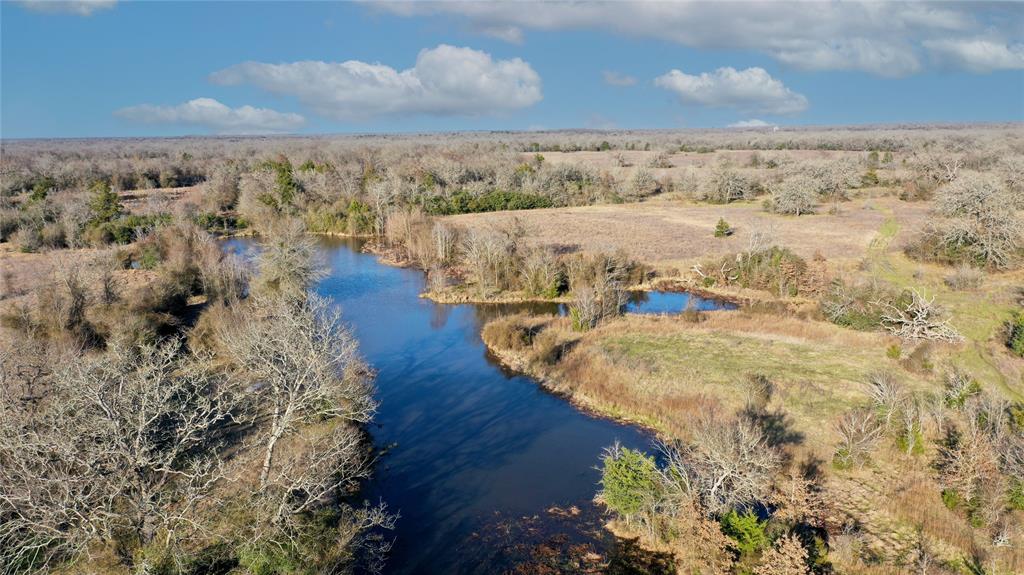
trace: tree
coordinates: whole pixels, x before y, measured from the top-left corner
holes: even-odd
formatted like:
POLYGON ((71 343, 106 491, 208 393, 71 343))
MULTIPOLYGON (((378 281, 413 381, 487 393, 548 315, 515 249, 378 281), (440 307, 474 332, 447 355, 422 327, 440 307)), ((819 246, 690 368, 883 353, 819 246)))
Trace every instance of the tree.
POLYGON ((885 429, 872 411, 865 409, 856 409, 844 413, 839 419, 836 425, 836 430, 840 438, 839 444, 835 449, 833 461, 836 466, 843 469, 866 463, 877 446, 885 429))
POLYGON ((754 190, 752 183, 727 165, 722 164, 716 167, 710 178, 706 183, 702 192, 704 199, 710 202, 723 204, 753 196, 754 190))
POLYGON ((289 219, 270 227, 261 244, 261 250, 257 259, 258 274, 257 285, 264 293, 295 302, 303 302, 312 284, 323 276, 323 271, 317 256, 315 243, 305 232, 304 226, 300 220, 289 219))
MULTIPOLYGON (((262 298, 253 302, 250 310, 236 315, 231 325, 222 328, 221 339, 239 373, 259 393, 267 424, 262 443, 264 452, 259 484, 264 489, 270 484, 272 472, 278 471, 277 477, 289 476, 288 472, 275 466, 278 442, 287 435, 297 432, 301 424, 335 419, 360 424, 370 421, 376 408, 365 366, 359 357, 356 340, 340 320, 340 313, 324 298, 313 295, 303 304, 277 298, 262 298)), ((331 460, 332 465, 346 465, 345 460, 331 460)), ((350 436, 334 437, 349 442, 350 436)))
POLYGON ((785 179, 782 183, 772 187, 772 209, 778 213, 796 215, 811 213, 817 202, 820 184, 810 175, 798 174, 785 179))
POLYGON ((606 450, 602 458, 603 465, 600 496, 609 509, 623 516, 628 522, 638 514, 650 507, 651 502, 657 499, 659 494, 659 474, 654 459, 639 451, 623 448, 617 443, 606 450))
POLYGON ((118 194, 112 190, 109 184, 104 181, 97 181, 91 186, 90 191, 91 197, 88 205, 92 215, 91 223, 95 224, 100 224, 111 221, 120 216, 123 211, 118 194))
POLYGON ((731 509, 721 517, 722 531, 733 540, 733 547, 741 558, 750 557, 769 545, 769 540, 765 530, 768 521, 761 521, 755 513, 749 509, 740 515, 735 509, 731 509))
POLYGON ((69 363, 55 374, 50 400, 42 412, 28 414, 12 409, 0 423, 0 533, 0 563, 31 567, 72 558, 103 538, 117 537, 129 550, 150 542, 159 532, 168 538, 187 537, 200 525, 193 518, 198 500, 210 502, 211 488, 221 476, 222 459, 218 449, 223 427, 234 419, 240 404, 233 388, 210 373, 201 359, 182 353, 180 340, 171 340, 161 345, 133 348, 115 346, 104 354, 83 357, 69 363))
POLYGON ((1012 267, 1019 259, 1024 248, 1024 223, 1017 214, 1014 200, 1008 192, 1005 184, 993 175, 966 172, 939 189, 936 196, 935 213, 915 251, 920 255, 953 263, 966 261, 980 266, 1002 269, 1012 267))
POLYGON ((810 575, 810 571, 807 564, 809 554, 796 535, 791 534, 778 538, 775 545, 764 553, 753 575, 810 575))
POLYGON ((716 225, 714 233, 714 237, 721 238, 729 236, 733 234, 733 230, 729 224, 723 219, 725 218, 720 218, 716 225))
POLYGON ((670 476, 684 490, 695 494, 709 513, 717 515, 728 510, 762 501, 770 492, 772 481, 780 465, 780 457, 776 449, 769 445, 763 433, 749 420, 741 417, 727 422, 718 421, 706 416, 696 424, 689 442, 674 442, 663 447, 670 476))

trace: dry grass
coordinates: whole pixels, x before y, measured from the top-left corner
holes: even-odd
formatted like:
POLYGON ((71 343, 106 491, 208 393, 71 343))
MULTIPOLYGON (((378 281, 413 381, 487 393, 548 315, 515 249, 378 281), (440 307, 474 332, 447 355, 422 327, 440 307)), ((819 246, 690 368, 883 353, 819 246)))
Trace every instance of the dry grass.
POLYGON ((800 443, 822 457, 829 456, 833 441, 832 423, 844 409, 867 403, 863 387, 871 371, 890 369, 913 390, 930 391, 935 385, 902 369, 896 361, 886 358, 886 348, 896 341, 884 335, 855 332, 819 322, 747 312, 707 313, 705 322, 693 323, 678 317, 627 316, 608 323, 582 336, 572 335, 565 319, 549 319, 544 325, 535 318, 512 317, 500 321, 506 324, 521 324, 518 329, 538 333, 551 330, 569 342, 572 349, 554 369, 530 361, 532 350, 518 342, 514 347, 496 336, 498 330, 483 333, 486 342, 504 354, 519 357, 518 368, 527 365, 546 379, 549 386, 604 414, 640 422, 673 435, 685 434, 691 417, 709 409, 735 410, 744 407, 747 376, 762 373, 774 382, 776 393, 770 408, 785 410, 786 425, 802 437, 800 443))
MULTIPOLYGON (((927 215, 927 207, 920 204, 909 204, 886 198, 847 202, 839 214, 831 216, 823 209, 814 215, 794 217, 766 213, 757 202, 725 205, 688 204, 680 201, 660 200, 639 203, 462 215, 446 218, 452 223, 469 228, 486 227, 517 218, 527 227, 529 244, 595 253, 623 250, 643 262, 660 266, 685 266, 699 260, 741 251, 747 247, 752 232, 769 230, 776 244, 788 247, 807 259, 819 253, 829 260, 856 261, 864 257, 879 229, 893 212, 905 229, 918 229, 927 215), (727 238, 713 238, 714 230, 719 218, 725 218, 736 232, 727 238)), ((893 250, 899 249, 903 237, 886 248, 893 250)))

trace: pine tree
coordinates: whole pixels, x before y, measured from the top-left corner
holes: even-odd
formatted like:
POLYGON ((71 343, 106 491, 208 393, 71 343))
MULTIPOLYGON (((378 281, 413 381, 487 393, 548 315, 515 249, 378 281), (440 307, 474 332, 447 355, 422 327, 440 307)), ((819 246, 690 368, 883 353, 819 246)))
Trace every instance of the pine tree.
POLYGON ((113 191, 108 183, 104 181, 98 181, 91 186, 90 191, 92 196, 89 202, 89 208, 93 215, 92 222, 95 224, 105 223, 116 219, 123 211, 117 192, 113 191))
POLYGON ((732 235, 733 231, 729 224, 723 219, 725 218, 720 218, 715 228, 714 237, 719 238, 726 237, 732 235))

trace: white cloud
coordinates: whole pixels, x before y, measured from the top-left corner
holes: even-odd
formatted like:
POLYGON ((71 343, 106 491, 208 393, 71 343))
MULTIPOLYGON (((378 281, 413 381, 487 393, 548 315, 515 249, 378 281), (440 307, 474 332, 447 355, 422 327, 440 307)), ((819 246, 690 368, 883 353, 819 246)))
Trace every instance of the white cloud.
POLYGON ((159 106, 146 104, 124 108, 116 111, 115 115, 133 121, 154 124, 177 124, 203 127, 224 134, 250 134, 284 132, 294 131, 304 125, 305 120, 300 114, 279 112, 270 109, 253 107, 248 105, 237 108, 231 108, 212 98, 197 98, 176 106, 159 106))
POLYGON ((499 25, 495 26, 480 27, 479 32, 485 35, 503 40, 504 41, 515 44, 521 44, 523 41, 523 34, 521 28, 514 26, 504 26, 499 25))
POLYGON ((752 119, 735 122, 727 125, 728 128, 744 128, 748 129, 753 128, 764 128, 773 127, 774 124, 758 119, 752 119))
POLYGON ((253 84, 272 93, 294 96, 318 114, 342 120, 358 120, 376 116, 421 114, 444 115, 480 115, 528 107, 542 100, 541 79, 528 63, 518 58, 495 61, 486 52, 440 44, 437 48, 421 50, 413 68, 400 71, 386 65, 352 60, 343 62, 304 61, 279 64, 247 62, 213 73, 210 77, 213 82, 225 85, 253 84))
POLYGON ((118 0, 21 0, 19 3, 24 7, 30 10, 41 12, 54 13, 62 13, 75 14, 81 16, 90 16, 94 11, 113 8, 116 4, 118 0))
POLYGON ((939 61, 960 68, 964 68, 979 73, 985 73, 1000 70, 1017 70, 1024 69, 1024 42, 1013 45, 986 39, 949 39, 945 40, 926 41, 923 45, 930 50, 939 61))
POLYGON ((756 67, 742 70, 737 70, 731 67, 718 68, 713 73, 703 73, 698 76, 686 74, 676 68, 653 80, 656 86, 669 90, 676 94, 682 103, 711 107, 730 107, 744 111, 783 115, 799 113, 807 108, 808 104, 806 97, 789 89, 780 81, 771 77, 764 69, 756 67))
MULTIPOLYGON (((963 40, 985 33, 1018 40, 1001 43, 1006 50, 1019 43, 1024 24, 1024 12, 1011 3, 966 3, 857 1, 803 2, 798 1, 710 2, 703 0, 647 2, 389 2, 375 4, 373 8, 408 17, 425 14, 446 13, 464 17, 477 32, 499 29, 519 43, 525 30, 601 29, 628 36, 656 38, 696 48, 756 50, 798 68, 813 70, 859 70, 885 76, 902 76, 922 70, 920 55, 927 50, 924 41, 963 40)), ((967 70, 980 71, 967 62, 967 70)))
POLYGON ((602 72, 603 79, 605 83, 614 86, 623 87, 635 85, 637 82, 636 78, 632 76, 623 74, 613 71, 606 70, 602 72))

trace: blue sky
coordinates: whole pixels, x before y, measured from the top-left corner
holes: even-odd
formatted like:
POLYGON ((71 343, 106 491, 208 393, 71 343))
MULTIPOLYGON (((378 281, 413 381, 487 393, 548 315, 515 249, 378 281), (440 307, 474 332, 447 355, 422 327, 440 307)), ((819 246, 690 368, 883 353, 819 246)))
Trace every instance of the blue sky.
POLYGON ((1024 121, 1024 4, 886 3, 582 3, 525 3, 134 2, 103 0, 92 2, 2 2, 1 137, 163 136, 188 134, 398 132, 507 129, 721 127, 750 120, 782 125, 839 125, 906 122, 1024 121))

